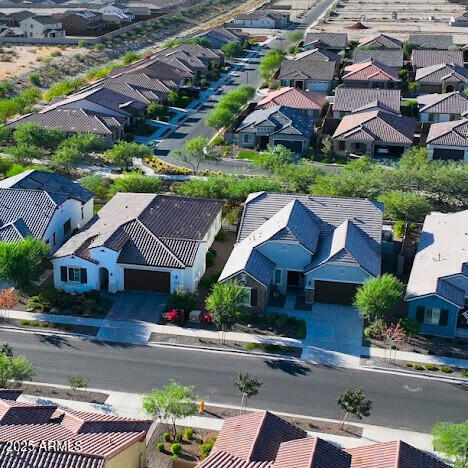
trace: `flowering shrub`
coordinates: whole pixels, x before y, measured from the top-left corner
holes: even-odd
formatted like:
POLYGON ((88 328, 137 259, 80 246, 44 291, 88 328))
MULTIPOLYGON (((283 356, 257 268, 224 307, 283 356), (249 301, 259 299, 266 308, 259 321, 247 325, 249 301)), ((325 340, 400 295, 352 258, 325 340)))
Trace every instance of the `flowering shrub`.
POLYGON ((181 322, 182 318, 182 314, 179 310, 175 309, 173 309, 171 310, 165 314, 165 317, 166 321, 173 323, 176 323, 181 322))
POLYGON ((200 315, 200 321, 207 324, 211 324, 212 322, 212 317, 210 312, 202 312, 200 315))

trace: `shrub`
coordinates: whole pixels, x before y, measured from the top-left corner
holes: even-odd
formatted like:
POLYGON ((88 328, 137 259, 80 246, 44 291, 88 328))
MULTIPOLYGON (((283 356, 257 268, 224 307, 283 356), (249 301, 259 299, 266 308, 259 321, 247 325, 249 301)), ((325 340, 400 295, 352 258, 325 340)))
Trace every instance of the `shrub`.
POLYGON ((413 368, 413 364, 409 362, 406 362, 405 365, 405 367, 412 368, 413 368))
POLYGON ((424 369, 423 366, 419 365, 420 364, 416 364, 412 367, 416 370, 422 370, 424 369))
POLYGON ((41 82, 40 79, 40 75, 37 73, 31 73, 29 76, 29 80, 32 84, 36 86, 40 86, 41 82))
POLYGON ((159 442, 156 446, 156 448, 159 452, 163 452, 165 448, 165 444, 163 442, 159 442))
POLYGON ((192 428, 188 427, 187 426, 184 430, 183 435, 184 435, 184 439, 188 440, 192 440, 194 432, 192 428))
POLYGON ((364 329, 364 335, 368 338, 377 338, 382 332, 386 327, 386 322, 382 319, 376 319, 369 325, 364 329))
POLYGON ((468 369, 461 369, 459 372, 462 377, 468 377, 468 369))
POLYGON ((180 323, 182 320, 182 314, 179 310, 175 309, 172 309, 164 315, 165 320, 171 323, 180 323))
POLYGON ((175 292, 175 293, 170 295, 167 301, 166 306, 166 311, 176 309, 186 311, 194 310, 197 306, 197 295, 188 291, 182 287, 178 287, 175 292))
POLYGON ((200 314, 200 321, 203 323, 207 324, 211 324, 212 322, 212 316, 210 312, 204 312, 200 314))
POLYGON ((249 342, 244 345, 246 346, 244 346, 247 351, 251 351, 257 348, 258 344, 253 342, 249 342))
POLYGON ((163 434, 163 438, 165 442, 169 442, 170 440, 170 433, 168 432, 164 432, 163 434))
POLYGON ((209 455, 216 440, 216 437, 212 437, 207 441, 200 445, 199 448, 200 454, 202 459, 206 458, 209 455))
POLYGON ((440 371, 446 373, 452 373, 453 371, 453 369, 448 366, 444 365, 443 365, 441 366, 440 367, 440 371))
POLYGON ((426 370, 435 371, 439 370, 437 366, 433 364, 429 363, 424 366, 426 370))
POLYGON ((182 441, 182 433, 177 432, 175 435, 174 439, 177 443, 182 441))
POLYGON ((173 443, 171 446, 170 450, 173 455, 173 456, 177 457, 180 456, 180 455, 182 451, 182 447, 180 443, 173 443))
POLYGON ((401 326, 407 336, 413 336, 419 333, 419 323, 409 318, 403 318, 401 321, 401 326))

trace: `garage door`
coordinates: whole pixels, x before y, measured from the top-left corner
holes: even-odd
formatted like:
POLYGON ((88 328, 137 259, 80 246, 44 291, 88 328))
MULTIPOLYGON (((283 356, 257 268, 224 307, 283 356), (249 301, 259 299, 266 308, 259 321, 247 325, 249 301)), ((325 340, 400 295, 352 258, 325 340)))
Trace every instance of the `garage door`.
POLYGON ((356 289, 361 285, 353 283, 347 283, 323 281, 315 281, 315 294, 314 301, 318 302, 334 304, 352 305, 356 291, 356 289))
POLYGON ((124 288, 127 290, 136 290, 156 292, 166 293, 170 292, 170 273, 168 272, 148 271, 146 270, 124 269, 124 288))
POLYGON ((275 139, 274 141, 274 145, 281 145, 289 149, 293 152, 299 154, 301 154, 303 150, 302 147, 302 142, 300 141, 295 141, 279 140, 275 139))
POLYGON ((439 149, 441 148, 437 149, 434 149, 433 155, 433 159, 436 160, 463 160, 464 158, 464 150, 441 149, 439 149))

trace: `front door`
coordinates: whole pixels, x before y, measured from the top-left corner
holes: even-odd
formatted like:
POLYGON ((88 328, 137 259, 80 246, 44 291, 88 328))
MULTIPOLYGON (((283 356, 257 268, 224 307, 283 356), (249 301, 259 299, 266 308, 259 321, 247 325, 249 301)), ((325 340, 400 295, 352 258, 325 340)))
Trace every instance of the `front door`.
POLYGON ((300 287, 301 285, 301 279, 303 275, 303 273, 298 271, 288 271, 287 274, 287 286, 290 287, 300 287))

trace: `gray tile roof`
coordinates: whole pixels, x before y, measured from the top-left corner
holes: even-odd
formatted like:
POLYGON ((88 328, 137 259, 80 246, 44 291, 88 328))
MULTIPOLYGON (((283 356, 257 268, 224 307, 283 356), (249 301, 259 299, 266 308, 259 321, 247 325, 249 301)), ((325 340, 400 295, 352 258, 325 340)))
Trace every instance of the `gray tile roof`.
POLYGON ((468 70, 457 65, 447 64, 439 64, 431 66, 417 69, 415 77, 415 81, 421 83, 437 84, 450 83, 468 83, 468 70))
POLYGON ((278 79, 283 80, 289 80, 300 79, 316 81, 332 81, 335 73, 335 63, 330 61, 328 62, 317 62, 301 60, 291 60, 285 59, 282 64, 279 72, 278 79))
POLYGON ((119 253, 118 263, 133 264, 174 268, 183 268, 193 265, 198 248, 222 207, 223 203, 215 200, 164 195, 118 193, 90 222, 82 231, 73 237, 54 254, 56 258, 75 254, 86 259, 92 259, 92 249, 104 246, 119 253))
POLYGON ((419 96, 417 98, 420 113, 430 113, 451 114, 462 115, 468 112, 468 97, 457 91, 457 92, 438 94, 430 94, 419 96))
POLYGON ((389 89, 350 88, 342 87, 336 89, 333 104, 333 110, 336 111, 349 112, 367 105, 376 101, 380 102, 392 109, 396 112, 400 112, 401 100, 401 90, 389 89))
POLYGON ((468 119, 461 119, 463 120, 458 120, 440 123, 431 124, 426 140, 426 144, 436 145, 453 146, 468 147, 468 119))
POLYGON ((247 13, 240 14, 236 16, 236 19, 241 20, 253 20, 262 18, 266 16, 268 16, 276 20, 280 20, 283 16, 281 12, 277 11, 257 9, 257 10, 252 11, 247 13))
POLYGON ((0 181, 0 188, 9 188, 42 190, 48 192, 50 195, 57 194, 65 195, 69 198, 73 198, 85 203, 93 198, 93 193, 79 184, 65 178, 56 173, 36 170, 27 170, 15 176, 0 181))
POLYGON ((450 283, 450 275, 463 274, 468 277, 468 248, 468 236, 467 232, 468 220, 468 209, 455 213, 436 213, 426 216, 417 252, 414 261, 407 287, 406 299, 410 300, 419 297, 436 294, 461 308, 464 306, 465 291, 450 283))
POLYGON ((464 66, 463 52, 459 50, 438 50, 416 49, 412 53, 411 61, 414 68, 419 68, 448 63, 458 65, 462 67, 464 66))
POLYGON ((341 56, 331 51, 324 49, 314 48, 316 49, 311 49, 297 54, 293 57, 288 57, 292 60, 299 61, 321 62, 326 61, 341 62, 342 58, 341 56))
POLYGON ((353 63, 366 62, 370 60, 374 60, 379 62, 387 66, 401 69, 403 65, 403 51, 398 49, 390 49, 368 50, 356 49, 353 63))
POLYGON ((312 33, 307 33, 304 42, 304 46, 316 44, 316 47, 321 48, 338 49, 342 49, 346 48, 347 42, 347 33, 328 33, 310 32, 312 33))
POLYGON ((367 47, 371 46, 375 49, 402 49, 402 42, 397 39, 387 35, 383 34, 373 34, 375 35, 366 36, 360 39, 358 47, 367 47))
POLYGON ((452 35, 426 34, 410 34, 409 39, 410 43, 418 44, 420 48, 427 49, 447 49, 453 45, 453 39, 452 35))

